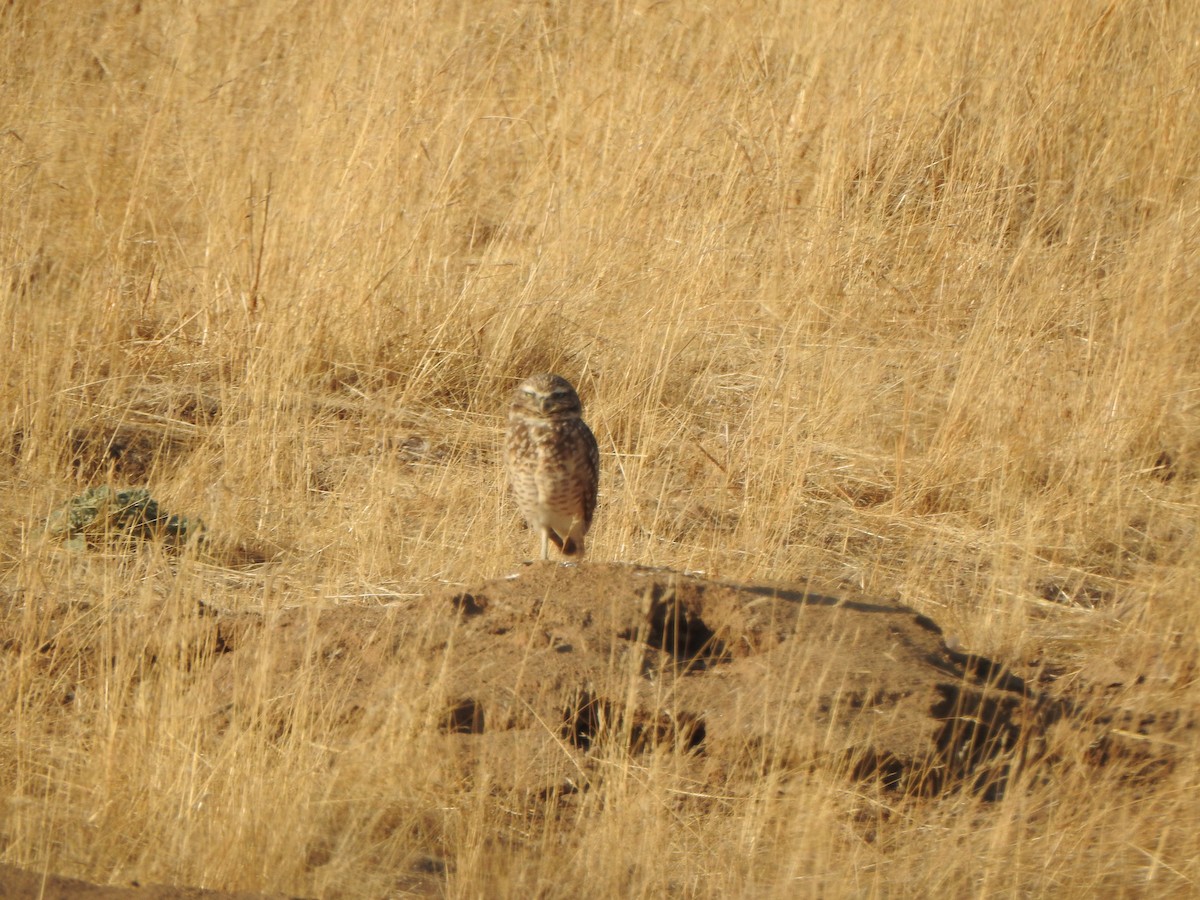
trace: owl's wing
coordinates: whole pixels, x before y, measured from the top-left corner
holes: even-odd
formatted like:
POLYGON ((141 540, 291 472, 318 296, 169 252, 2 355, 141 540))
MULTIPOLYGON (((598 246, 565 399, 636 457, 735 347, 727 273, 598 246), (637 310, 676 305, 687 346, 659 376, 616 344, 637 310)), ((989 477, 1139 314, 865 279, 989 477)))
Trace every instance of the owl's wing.
POLYGON ((590 527, 597 501, 598 488, 600 477, 600 458, 598 445, 594 435, 586 423, 580 422, 582 429, 582 436, 586 446, 588 462, 590 470, 584 484, 583 503, 584 525, 590 527))

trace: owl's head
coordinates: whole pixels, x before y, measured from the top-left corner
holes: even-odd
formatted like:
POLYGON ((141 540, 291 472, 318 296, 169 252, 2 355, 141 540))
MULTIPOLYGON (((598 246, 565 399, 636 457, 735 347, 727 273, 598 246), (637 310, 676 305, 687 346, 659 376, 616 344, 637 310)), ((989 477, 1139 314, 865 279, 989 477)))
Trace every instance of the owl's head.
POLYGON ((545 373, 532 376, 524 380, 514 392, 510 408, 510 414, 516 414, 529 418, 552 420, 561 420, 580 417, 581 413, 581 404, 578 394, 567 380, 555 374, 545 373))

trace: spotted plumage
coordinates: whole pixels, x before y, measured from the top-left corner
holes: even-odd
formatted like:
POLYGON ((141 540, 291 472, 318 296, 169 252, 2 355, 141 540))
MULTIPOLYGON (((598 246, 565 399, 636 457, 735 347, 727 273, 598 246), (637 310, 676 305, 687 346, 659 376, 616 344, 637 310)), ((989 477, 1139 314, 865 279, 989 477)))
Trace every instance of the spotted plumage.
POLYGON ((542 560, 548 559, 548 545, 551 541, 567 556, 583 556, 585 548, 584 538, 590 528, 596 503, 599 477, 599 451, 594 435, 583 420, 579 396, 569 382, 556 374, 539 374, 526 379, 513 394, 508 414, 509 422, 505 459, 511 486, 519 507, 530 527, 539 534, 542 560))

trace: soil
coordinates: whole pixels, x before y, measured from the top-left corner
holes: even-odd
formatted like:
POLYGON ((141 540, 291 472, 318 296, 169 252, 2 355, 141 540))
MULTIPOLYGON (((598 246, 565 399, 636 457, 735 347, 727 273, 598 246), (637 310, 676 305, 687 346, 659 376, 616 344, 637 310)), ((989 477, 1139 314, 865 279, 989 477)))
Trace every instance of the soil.
POLYGON ((269 896, 254 893, 210 891, 198 888, 151 885, 110 886, 93 884, 85 881, 0 864, 0 897, 21 900, 25 898, 39 898, 43 900, 262 900, 269 896))
MULTIPOLYGON (((847 779, 871 779, 887 790, 924 795, 967 789, 993 799, 1002 795, 1017 767, 1055 752, 1055 728, 1094 728, 1098 764, 1122 748, 1102 736, 1144 731, 1145 722, 1105 728, 1105 716, 1082 715, 1073 699, 1044 691, 1033 672, 1022 678, 997 663, 950 648, 935 622, 897 603, 802 585, 777 586, 736 584, 636 566, 530 564, 507 578, 398 604, 285 609, 268 615, 200 610, 195 622, 220 706, 233 698, 239 681, 263 673, 285 694, 301 666, 340 715, 328 724, 331 745, 395 693, 400 665, 409 673, 423 665, 443 688, 431 716, 449 757, 465 770, 485 764, 494 784, 539 802, 590 790, 605 775, 599 756, 615 742, 634 755, 681 750, 685 777, 696 787, 750 785, 768 770, 843 772, 847 779)), ((2 867, 0 896, 227 898, 243 896, 188 888, 105 887, 2 867)), ((1171 760, 1157 757, 1146 764, 1161 768, 1171 760)))

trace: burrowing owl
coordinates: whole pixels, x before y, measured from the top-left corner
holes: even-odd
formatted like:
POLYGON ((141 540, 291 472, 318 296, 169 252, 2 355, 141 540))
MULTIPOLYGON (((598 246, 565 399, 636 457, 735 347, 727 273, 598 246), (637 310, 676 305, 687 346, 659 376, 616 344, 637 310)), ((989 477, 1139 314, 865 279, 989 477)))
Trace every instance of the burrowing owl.
POLYGON ((599 451, 594 435, 581 417, 581 401, 569 382, 555 374, 539 374, 526 379, 516 390, 511 400, 505 458, 511 485, 519 507, 530 527, 540 534, 541 559, 548 560, 548 542, 552 541, 566 556, 583 555, 585 536, 590 526, 596 504, 599 476, 599 451))

